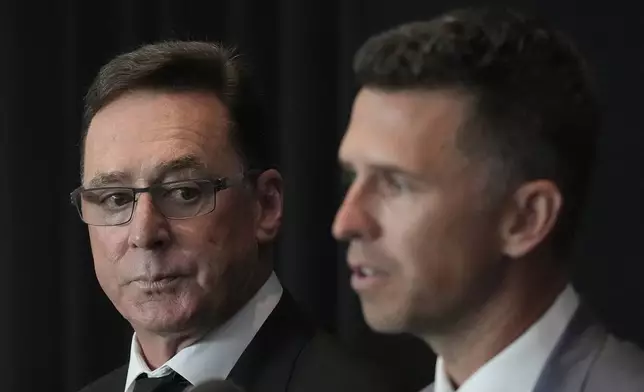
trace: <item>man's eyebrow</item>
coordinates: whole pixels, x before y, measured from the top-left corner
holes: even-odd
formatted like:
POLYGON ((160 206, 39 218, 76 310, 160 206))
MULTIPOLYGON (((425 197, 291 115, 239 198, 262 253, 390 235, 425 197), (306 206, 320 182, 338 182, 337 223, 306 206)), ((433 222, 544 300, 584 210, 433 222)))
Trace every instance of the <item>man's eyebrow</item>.
POLYGON ((375 170, 392 174, 398 174, 410 176, 413 176, 413 173, 410 173, 409 171, 402 168, 398 166, 390 164, 372 164, 371 166, 372 170, 375 170))
MULTIPOLYGON (((203 173, 207 172, 207 166, 199 157, 192 155, 188 155, 160 163, 152 172, 152 178, 153 182, 163 178, 170 174, 186 170, 192 170, 203 173)), ((94 188, 110 186, 116 186, 126 184, 130 184, 133 180, 131 175, 125 172, 119 171, 112 171, 110 172, 102 172, 96 173, 92 179, 88 183, 86 188, 94 188)))
MULTIPOLYGON (((423 180, 423 176, 403 168, 394 164, 378 163, 373 162, 371 163, 365 164, 369 171, 375 172, 386 173, 392 175, 401 175, 409 178, 413 180, 423 180)), ((354 166, 350 162, 340 159, 339 158, 339 163, 342 170, 346 172, 354 172, 355 170, 354 166)))
POLYGON ((207 172, 207 165, 198 157, 194 155, 186 155, 172 160, 163 162, 153 169, 153 178, 156 179, 162 178, 172 173, 189 170, 200 172, 207 172))
POLYGON ((119 171, 114 171, 110 172, 100 172, 95 175, 88 183, 87 188, 93 188, 104 187, 117 184, 122 184, 127 182, 130 180, 130 176, 127 173, 119 171))
POLYGON ((399 176, 408 180, 415 182, 423 183, 427 181, 427 177, 419 173, 396 165, 390 164, 377 164, 372 166, 372 170, 388 175, 399 176))

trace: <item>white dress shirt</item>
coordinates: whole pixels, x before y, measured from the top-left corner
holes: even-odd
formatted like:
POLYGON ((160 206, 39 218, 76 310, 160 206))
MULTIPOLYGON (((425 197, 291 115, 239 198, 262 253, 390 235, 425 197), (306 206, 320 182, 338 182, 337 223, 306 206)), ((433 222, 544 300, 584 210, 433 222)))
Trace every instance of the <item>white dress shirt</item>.
POLYGON ((215 378, 225 379, 247 346, 278 303, 284 290, 274 272, 251 300, 226 323, 209 333, 202 339, 192 345, 181 350, 164 364, 152 372, 143 358, 135 333, 132 339, 129 365, 124 392, 132 392, 134 387, 134 381, 140 374, 145 373, 150 377, 162 377, 174 370, 193 385, 215 378))
MULTIPOLYGON (((458 388, 458 392, 529 392, 533 390, 549 357, 573 316, 579 304, 578 296, 571 285, 568 285, 544 315, 511 344, 475 372, 458 388)), ((434 387, 434 392, 454 392, 454 389, 445 372, 443 359, 439 357, 436 364, 434 387)), ((428 387, 420 392, 428 391, 428 387)))

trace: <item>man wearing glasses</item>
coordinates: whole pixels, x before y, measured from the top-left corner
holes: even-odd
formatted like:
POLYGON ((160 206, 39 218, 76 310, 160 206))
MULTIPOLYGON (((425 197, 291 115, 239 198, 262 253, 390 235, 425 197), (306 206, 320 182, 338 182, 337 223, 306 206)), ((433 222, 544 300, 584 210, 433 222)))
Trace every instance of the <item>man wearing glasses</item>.
POLYGON ((367 371, 367 365, 350 357, 303 317, 274 274, 270 247, 278 232, 282 214, 282 179, 278 171, 269 167, 262 140, 263 118, 247 75, 232 52, 215 44, 199 42, 168 42, 150 45, 117 57, 101 68, 86 97, 86 132, 83 142, 83 185, 70 194, 89 231, 96 275, 103 290, 134 330, 129 363, 86 387, 83 392, 115 392, 176 391, 214 379, 228 379, 249 391, 396 391, 367 371))

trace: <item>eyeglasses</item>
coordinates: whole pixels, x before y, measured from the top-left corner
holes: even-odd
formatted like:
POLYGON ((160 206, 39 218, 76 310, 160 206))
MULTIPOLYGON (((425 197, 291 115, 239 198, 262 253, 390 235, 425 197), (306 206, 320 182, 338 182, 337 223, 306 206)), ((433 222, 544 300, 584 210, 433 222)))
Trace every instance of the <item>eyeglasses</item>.
POLYGON ((86 224, 94 226, 113 226, 126 224, 132 219, 138 195, 142 193, 149 193, 156 208, 166 219, 186 219, 207 214, 213 211, 216 205, 216 193, 242 183, 245 177, 241 175, 233 178, 201 179, 177 181, 155 184, 144 188, 121 187, 109 187, 87 188, 79 187, 70 194, 72 204, 75 206, 81 218, 86 224))

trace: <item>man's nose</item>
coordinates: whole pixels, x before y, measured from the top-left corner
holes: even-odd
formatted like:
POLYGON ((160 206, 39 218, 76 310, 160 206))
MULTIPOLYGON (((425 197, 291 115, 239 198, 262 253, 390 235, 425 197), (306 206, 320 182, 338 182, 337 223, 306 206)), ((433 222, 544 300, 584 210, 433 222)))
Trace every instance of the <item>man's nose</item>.
POLYGON ((381 231, 377 221, 373 216, 369 210, 368 199, 368 191, 364 185, 354 182, 349 189, 339 209, 336 214, 332 229, 333 235, 336 239, 346 241, 358 238, 372 240, 378 237, 381 231))
POLYGON ((138 199, 135 204, 132 218, 129 225, 129 246, 134 247, 148 249, 163 247, 170 241, 170 233, 167 219, 162 215, 153 202, 151 195, 147 193, 139 194, 138 199))

